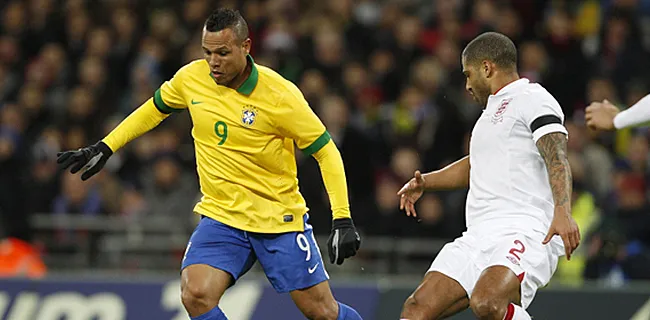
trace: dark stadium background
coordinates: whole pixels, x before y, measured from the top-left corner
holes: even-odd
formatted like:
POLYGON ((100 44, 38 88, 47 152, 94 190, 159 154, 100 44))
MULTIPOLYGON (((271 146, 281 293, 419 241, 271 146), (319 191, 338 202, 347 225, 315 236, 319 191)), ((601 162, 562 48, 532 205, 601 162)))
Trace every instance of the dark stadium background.
MULTIPOLYGON (((345 163, 353 217, 363 236, 362 251, 342 267, 329 266, 332 277, 360 276, 379 279, 403 276, 418 280, 442 244, 463 232, 465 190, 427 193, 417 204, 420 221, 407 217, 398 210, 397 190, 417 170, 435 170, 466 154, 470 130, 481 111, 464 90, 464 78, 460 70, 460 54, 465 44, 482 31, 497 31, 510 36, 518 46, 520 75, 545 86, 559 101, 565 113, 574 183, 573 212, 584 239, 570 264, 563 260, 551 285, 625 288, 636 281, 650 280, 650 154, 648 129, 630 129, 608 134, 592 132, 584 126, 583 109, 592 101, 606 99, 625 109, 650 91, 650 0, 555 1, 529 0, 269 0, 265 1, 151 0, 2 0, 0 6, 0 239, 26 241, 40 256, 52 278, 62 274, 160 274, 175 277, 187 239, 196 221, 191 209, 199 198, 190 130, 191 122, 187 112, 171 116, 159 128, 136 140, 115 155, 99 175, 83 184, 78 177, 57 171, 56 152, 95 143, 148 97, 183 64, 202 57, 200 38, 202 23, 211 10, 219 6, 238 7, 249 24, 255 62, 271 67, 298 85, 340 148, 345 163)), ((315 160, 298 157, 300 187, 310 209, 311 221, 318 235, 327 236, 330 226, 329 204, 315 160)), ((25 275, 10 268, 12 256, 0 254, 0 274, 11 277, 25 275)))

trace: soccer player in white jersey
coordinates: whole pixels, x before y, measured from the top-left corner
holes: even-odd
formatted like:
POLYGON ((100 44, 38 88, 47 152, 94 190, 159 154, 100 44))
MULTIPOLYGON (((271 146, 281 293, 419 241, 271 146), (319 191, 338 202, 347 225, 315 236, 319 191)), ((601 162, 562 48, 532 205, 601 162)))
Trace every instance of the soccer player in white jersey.
POLYGON ((588 126, 593 129, 610 131, 647 124, 650 122, 650 95, 646 95, 631 107, 623 111, 621 111, 606 99, 602 102, 593 102, 585 109, 585 119, 588 126))
POLYGON ((467 77, 466 89, 484 109, 472 132, 469 155, 442 169, 424 174, 418 172, 398 193, 401 197, 400 207, 409 215, 416 215, 414 204, 425 190, 439 190, 469 187, 466 208, 467 229, 462 236, 445 245, 435 259, 420 285, 406 301, 403 307, 401 318, 410 320, 446 318, 469 307, 479 319, 510 320, 532 319, 525 310, 530 304, 538 288, 547 284, 555 271, 559 257, 566 254, 568 260, 580 241, 579 229, 571 215, 570 199, 572 188, 572 178, 567 156, 567 131, 563 125, 564 115, 557 101, 541 86, 519 78, 517 67, 517 50, 512 41, 504 35, 491 32, 479 35, 467 45, 462 54, 463 72, 467 77))

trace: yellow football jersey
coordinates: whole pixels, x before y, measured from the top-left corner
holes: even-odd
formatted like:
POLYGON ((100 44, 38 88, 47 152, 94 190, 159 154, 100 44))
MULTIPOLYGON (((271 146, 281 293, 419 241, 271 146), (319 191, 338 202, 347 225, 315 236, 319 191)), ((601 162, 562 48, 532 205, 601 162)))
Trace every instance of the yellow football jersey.
POLYGON ((215 84, 206 60, 194 61, 180 69, 171 80, 167 81, 155 92, 153 100, 157 108, 164 113, 177 112, 187 108, 193 122, 192 135, 194 139, 198 174, 203 197, 195 207, 194 211, 236 228, 252 232, 275 233, 304 230, 302 216, 309 210, 298 189, 297 168, 294 150, 294 143, 307 154, 313 154, 329 142, 330 138, 325 127, 309 106, 297 87, 269 68, 255 64, 249 55, 249 62, 253 66, 250 76, 237 90, 215 84))

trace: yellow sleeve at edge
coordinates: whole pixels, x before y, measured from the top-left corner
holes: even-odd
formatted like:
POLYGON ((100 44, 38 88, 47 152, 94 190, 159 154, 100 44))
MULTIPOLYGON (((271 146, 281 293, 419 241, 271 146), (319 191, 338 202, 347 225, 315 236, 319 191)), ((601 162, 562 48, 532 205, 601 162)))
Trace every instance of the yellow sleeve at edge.
POLYGON ((114 152, 115 152, 129 142, 154 128, 162 122, 170 114, 165 114, 159 111, 155 105, 154 106, 153 98, 151 98, 132 113, 105 137, 102 141, 114 152))
POLYGON ((318 161, 322 177, 329 196, 333 218, 334 219, 351 217, 348 199, 348 193, 346 179, 343 162, 339 151, 334 142, 330 140, 321 148, 312 154, 314 158, 318 161))

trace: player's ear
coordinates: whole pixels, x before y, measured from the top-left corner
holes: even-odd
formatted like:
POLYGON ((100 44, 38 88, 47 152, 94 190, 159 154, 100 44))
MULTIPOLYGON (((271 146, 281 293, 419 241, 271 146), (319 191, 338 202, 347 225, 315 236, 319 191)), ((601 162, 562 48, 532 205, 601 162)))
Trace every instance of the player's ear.
POLYGON ((481 65, 480 72, 483 73, 483 74, 485 78, 489 78, 493 75, 494 71, 494 64, 489 61, 485 60, 484 60, 481 65))
POLYGON ((247 39, 242 42, 242 48, 246 55, 248 55, 250 53, 251 45, 252 42, 250 38, 245 38, 247 39))

